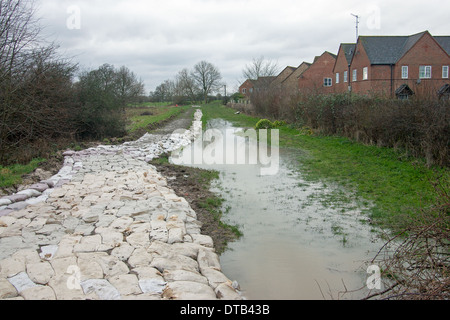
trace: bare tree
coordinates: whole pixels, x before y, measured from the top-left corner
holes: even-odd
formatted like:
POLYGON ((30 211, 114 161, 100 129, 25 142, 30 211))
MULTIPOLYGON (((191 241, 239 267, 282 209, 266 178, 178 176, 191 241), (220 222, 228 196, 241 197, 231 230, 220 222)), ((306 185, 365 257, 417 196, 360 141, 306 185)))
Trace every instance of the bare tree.
POLYGON ((168 79, 155 88, 155 92, 154 90, 151 95, 152 95, 153 99, 160 102, 172 102, 175 92, 175 82, 172 80, 168 79))
POLYGON ((208 101, 208 96, 218 90, 222 85, 222 81, 221 83, 222 78, 221 74, 217 67, 210 63, 206 61, 202 61, 194 66, 194 70, 192 71, 191 75, 195 82, 201 89, 202 96, 204 97, 205 105, 208 101))
MULTIPOLYGON (((42 28, 35 16, 34 0, 0 0, 0 159, 3 163, 15 161, 10 155, 24 145, 51 137, 69 133, 71 129, 69 124, 65 122, 73 112, 67 111, 73 106, 71 93, 72 87, 72 77, 76 68, 74 64, 64 60, 56 55, 57 47, 53 44, 44 43, 40 36, 42 28)), ((38 156, 37 151, 27 152, 29 157, 38 156)))
POLYGON ((138 80, 137 76, 125 66, 123 66, 118 70, 116 72, 116 76, 117 94, 123 108, 125 109, 126 105, 129 103, 136 101, 138 97, 144 94, 144 85, 142 80, 138 80))
POLYGON ((245 66, 244 70, 242 72, 244 79, 249 79, 256 80, 260 77, 276 76, 279 72, 279 67, 277 63, 270 60, 267 60, 262 56, 258 58, 253 58, 252 63, 245 66))
POLYGON ((39 46, 38 37, 42 29, 34 17, 34 1, 28 0, 0 0, 0 79, 5 80, 5 77, 11 76, 13 72, 24 66, 31 51, 39 46))
POLYGON ((193 102, 196 101, 198 94, 199 96, 200 90, 198 86, 197 86, 196 82, 192 76, 191 75, 188 69, 185 68, 179 72, 176 78, 176 82, 177 92, 180 96, 184 96, 186 97, 193 102))

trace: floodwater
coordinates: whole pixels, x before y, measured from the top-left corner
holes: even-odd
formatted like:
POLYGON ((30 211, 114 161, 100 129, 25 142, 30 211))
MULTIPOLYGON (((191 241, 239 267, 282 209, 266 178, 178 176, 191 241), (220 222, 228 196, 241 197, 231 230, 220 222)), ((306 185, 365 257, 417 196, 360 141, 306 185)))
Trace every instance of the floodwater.
MULTIPOLYGON (((239 283, 244 296, 250 300, 290 300, 359 299, 367 295, 366 283, 371 275, 367 273, 367 261, 371 261, 383 244, 367 222, 367 218, 362 212, 361 205, 351 199, 337 186, 324 185, 320 182, 310 182, 302 178, 301 168, 297 160, 300 151, 281 149, 279 155, 278 172, 274 175, 261 175, 261 163, 253 164, 248 154, 246 164, 222 164, 209 160, 193 165, 201 168, 220 171, 220 178, 212 189, 225 199, 223 222, 238 226, 244 235, 239 240, 229 244, 228 249, 220 257, 223 272, 231 279, 239 283)), ((239 143, 229 138, 232 125, 222 120, 214 120, 207 125, 221 132, 229 139, 208 139, 210 151, 217 147, 213 154, 224 147, 229 154, 234 147, 235 154, 243 154, 251 148, 245 143, 239 143)), ((192 150, 186 147, 182 155, 190 157, 192 150)))

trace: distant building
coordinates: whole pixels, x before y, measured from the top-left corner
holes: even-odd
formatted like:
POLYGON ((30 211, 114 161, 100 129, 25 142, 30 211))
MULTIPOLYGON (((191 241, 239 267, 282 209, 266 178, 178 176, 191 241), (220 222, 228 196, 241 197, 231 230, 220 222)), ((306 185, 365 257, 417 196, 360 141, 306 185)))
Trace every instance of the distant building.
POLYGON ((249 102, 253 93, 258 92, 269 89, 271 84, 277 77, 273 76, 269 76, 271 77, 260 77, 256 80, 248 79, 240 86, 239 91, 242 95, 244 95, 246 102, 249 102))
POLYGON ((281 89, 283 81, 287 79, 291 74, 295 72, 297 68, 288 66, 271 82, 270 87, 270 88, 277 89, 281 89))
POLYGON ((353 56, 356 46, 356 44, 350 43, 344 43, 340 45, 333 71, 334 75, 334 82, 335 80, 334 91, 337 92, 345 92, 349 90, 350 84, 350 79, 349 75, 351 74, 351 64, 353 56))
POLYGON ((303 93, 332 93, 334 80, 333 70, 336 60, 337 56, 331 53, 326 51, 322 55, 315 58, 314 62, 310 65, 308 69, 301 74, 298 79, 298 90, 303 93))
POLYGON ((261 77, 256 80, 246 80, 240 87, 240 93, 244 95, 247 102, 251 99, 253 93, 269 89, 279 89, 283 95, 295 94, 299 92, 316 94, 339 93, 351 93, 367 95, 373 94, 402 99, 407 99, 414 95, 432 95, 447 99, 450 99, 450 36, 432 36, 427 30, 420 33, 408 36, 359 36, 357 43, 341 43, 337 56, 327 51, 320 56, 316 56, 312 64, 304 61, 298 68, 287 67, 276 77, 261 77))
POLYGON ((254 89, 254 80, 248 79, 240 86, 239 91, 239 93, 243 95, 247 101, 248 100, 249 100, 254 89))
POLYGON ((303 62, 302 62, 286 79, 282 81, 281 85, 284 92, 289 92, 294 93, 298 92, 298 80, 302 73, 308 69, 311 65, 311 63, 303 62))
POLYGON ((404 99, 414 94, 436 95, 441 91, 445 92, 444 85, 449 84, 450 48, 450 37, 434 37, 427 31, 409 36, 360 36, 354 50, 351 49, 351 45, 341 45, 340 51, 334 70, 335 76, 340 78, 344 68, 344 55, 348 62, 348 56, 353 53, 348 70, 348 86, 342 85, 336 87, 336 92, 346 92, 350 86, 352 92, 360 94, 379 94, 404 99))

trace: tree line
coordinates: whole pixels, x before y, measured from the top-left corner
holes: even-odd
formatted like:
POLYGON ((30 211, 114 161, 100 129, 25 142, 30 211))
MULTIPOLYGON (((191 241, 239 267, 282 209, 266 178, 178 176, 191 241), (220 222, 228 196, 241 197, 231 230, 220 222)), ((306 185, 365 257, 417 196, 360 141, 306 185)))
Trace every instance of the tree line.
MULTIPOLYGON (((227 103, 228 99, 225 88, 225 84, 222 80, 221 72, 216 66, 209 62, 205 61, 201 61, 194 66, 191 70, 185 68, 178 72, 174 79, 167 79, 160 84, 156 88, 149 96, 150 100, 154 102, 172 102, 178 104, 192 103, 200 101, 207 103, 214 93, 219 93, 223 88, 225 93, 224 102, 227 103)), ((256 80, 260 77, 275 76, 279 74, 279 64, 262 56, 257 58, 253 58, 252 62, 246 65, 242 72, 243 79, 252 79, 256 80)), ((230 95, 231 99, 238 100, 240 96, 240 92, 236 92, 230 95)), ((238 83, 244 82, 239 78, 238 83)))
POLYGON ((125 130, 124 109, 126 105, 144 94, 144 84, 125 66, 118 68, 105 64, 94 70, 80 71, 80 66, 68 58, 60 56, 57 52, 58 46, 42 39, 42 27, 35 15, 35 9, 32 0, 0 0, 0 164, 6 165, 13 163, 30 161, 33 157, 42 157, 59 143, 84 139, 96 139, 123 134, 125 130))
POLYGON ((201 61, 195 65, 192 70, 185 68, 178 72, 174 79, 168 79, 156 87, 154 91, 150 93, 150 98, 152 101, 165 102, 172 102, 178 104, 194 103, 200 101, 207 103, 210 95, 218 92, 224 85, 221 74, 218 68, 211 63, 206 61, 201 61))

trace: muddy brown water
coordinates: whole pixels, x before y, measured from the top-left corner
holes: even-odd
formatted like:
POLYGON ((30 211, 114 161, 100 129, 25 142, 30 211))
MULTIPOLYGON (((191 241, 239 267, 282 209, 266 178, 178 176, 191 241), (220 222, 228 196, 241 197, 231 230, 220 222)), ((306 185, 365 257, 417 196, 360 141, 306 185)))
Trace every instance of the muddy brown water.
MULTIPOLYGON (((372 259, 383 243, 367 222, 367 218, 358 202, 346 200, 342 201, 344 193, 338 186, 332 186, 317 182, 306 181, 302 176, 298 150, 281 149, 279 157, 279 169, 276 175, 261 175, 261 164, 226 165, 218 164, 190 164, 193 166, 211 170, 217 170, 222 174, 212 189, 225 199, 223 221, 229 224, 238 226, 243 233, 243 237, 228 245, 228 249, 220 257, 223 272, 231 279, 238 281, 245 297, 250 300, 290 300, 357 299, 365 297, 369 291, 365 286, 370 274, 367 273, 368 262, 372 259)), ((213 120, 208 124, 208 128, 213 128, 223 132, 232 128, 232 124, 222 120, 213 120)), ((248 145, 235 146, 236 153, 246 152, 248 145)), ((208 144, 212 146, 223 143, 217 139, 208 144)), ((182 153, 187 156, 193 150, 186 148, 182 153)), ((225 144, 232 143, 231 139, 226 139, 225 144)))

